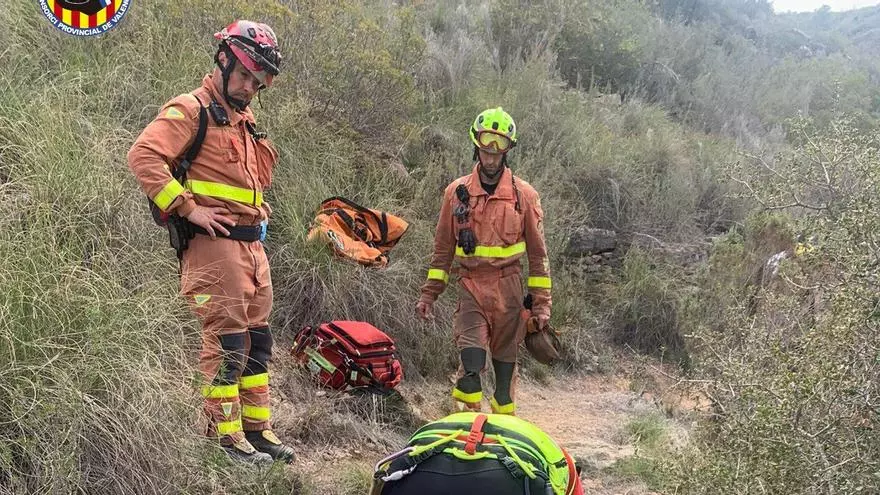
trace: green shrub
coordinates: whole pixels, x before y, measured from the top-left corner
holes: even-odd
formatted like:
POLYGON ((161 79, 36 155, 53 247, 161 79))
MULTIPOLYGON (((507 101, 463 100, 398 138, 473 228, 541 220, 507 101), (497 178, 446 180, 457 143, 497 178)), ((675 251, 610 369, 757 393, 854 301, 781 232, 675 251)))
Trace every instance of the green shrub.
MULTIPOLYGON (((746 492, 835 493, 872 493, 880 488, 877 472, 880 456, 874 432, 878 426, 878 409, 872 406, 880 393, 877 367, 880 345, 877 339, 875 253, 866 247, 877 229, 876 216, 866 215, 875 201, 880 148, 874 135, 860 133, 844 120, 822 129, 805 122, 791 123, 803 143, 796 151, 778 157, 771 166, 788 173, 773 175, 761 161, 737 172, 750 189, 744 190, 768 210, 783 210, 794 215, 797 229, 817 238, 812 247, 782 264, 773 282, 760 288, 761 304, 749 309, 733 303, 724 313, 728 319, 725 331, 702 330, 696 333, 702 343, 697 371, 713 378, 712 395, 716 403, 715 421, 701 425, 694 443, 695 450, 681 457, 675 490, 691 493, 746 492)), ((773 244, 791 246, 791 229, 776 216, 762 215, 753 224, 751 240, 744 243, 747 255, 773 244)), ((743 280, 729 279, 735 286, 743 280)))

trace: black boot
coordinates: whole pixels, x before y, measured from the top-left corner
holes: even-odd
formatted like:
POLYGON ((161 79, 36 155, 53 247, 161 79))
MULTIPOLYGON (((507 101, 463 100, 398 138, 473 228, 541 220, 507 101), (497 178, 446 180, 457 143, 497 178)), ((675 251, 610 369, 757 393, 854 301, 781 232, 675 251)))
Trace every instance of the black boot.
POLYGON ((249 431, 245 432, 247 440, 259 451, 267 454, 277 461, 282 461, 289 464, 295 459, 295 454, 292 448, 283 444, 273 432, 274 431, 268 429, 259 431, 249 431))
POLYGON ((515 404, 512 398, 512 382, 516 368, 516 363, 503 362, 493 359, 492 362, 495 373, 496 389, 493 397, 490 401, 490 405, 493 413, 506 414, 515 415, 515 404))
POLYGON ((238 441, 232 440, 232 443, 221 445, 233 462, 255 465, 271 465, 274 461, 271 455, 258 450, 244 438, 240 438, 238 441))

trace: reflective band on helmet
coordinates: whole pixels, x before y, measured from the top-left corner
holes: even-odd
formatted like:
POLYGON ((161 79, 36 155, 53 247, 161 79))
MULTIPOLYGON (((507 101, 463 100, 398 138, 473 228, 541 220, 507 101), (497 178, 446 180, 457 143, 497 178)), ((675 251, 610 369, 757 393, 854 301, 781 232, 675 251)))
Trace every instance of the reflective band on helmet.
POLYGON ((508 246, 476 246, 475 252, 472 254, 465 254, 463 248, 459 247, 456 247, 456 256, 465 257, 503 258, 512 256, 526 252, 526 246, 525 241, 508 246))
POLYGON ((510 139, 506 136, 489 131, 483 131, 478 133, 477 139, 480 147, 487 151, 502 152, 507 151, 510 147, 511 143, 510 139))
POLYGON ((261 407, 248 405, 244 404, 246 405, 242 405, 242 409, 241 414, 243 418, 260 421, 268 421, 271 416, 270 407, 261 407))
POLYGON ((494 397, 490 399, 490 405, 493 413, 502 414, 514 414, 516 407, 514 402, 500 406, 494 397))
POLYGON ((240 419, 235 421, 223 422, 217 422, 216 427, 217 433, 220 435, 227 435, 241 431, 242 431, 242 423, 240 419))
POLYGON ((448 283, 449 276, 447 272, 443 270, 439 269, 428 269, 427 280, 438 280, 444 283, 448 283))
POLYGON ((176 179, 172 179, 153 199, 154 203, 161 209, 165 211, 171 204, 185 189, 176 179))
POLYGON ((474 404, 481 402, 482 398, 482 393, 481 391, 470 393, 466 393, 456 388, 453 388, 452 393, 452 397, 463 402, 474 404))
POLYGON ((265 386, 269 384, 269 377, 268 373, 255 374, 257 375, 242 376, 240 380, 240 388, 243 390, 250 389, 262 386, 265 386))
POLYGON ((196 180, 187 180, 185 184, 187 189, 196 194, 234 201, 259 207, 262 203, 262 192, 215 182, 196 180))
POLYGON ((203 397, 213 399, 225 399, 238 397, 239 393, 238 392, 239 389, 237 384, 230 385, 206 385, 202 387, 202 393, 203 397))
POLYGON ((529 277, 528 279, 527 286, 530 288, 538 288, 551 289, 552 285, 551 278, 549 277, 529 277))

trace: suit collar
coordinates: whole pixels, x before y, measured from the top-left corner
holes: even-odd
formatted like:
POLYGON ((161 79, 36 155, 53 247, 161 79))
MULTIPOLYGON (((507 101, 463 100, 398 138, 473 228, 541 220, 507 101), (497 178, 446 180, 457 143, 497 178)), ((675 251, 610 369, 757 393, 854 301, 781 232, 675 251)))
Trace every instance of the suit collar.
MULTIPOLYGON (((491 196, 501 199, 514 199, 514 194, 512 180, 512 173, 509 167, 505 166, 493 195, 491 196)), ((468 187, 468 191, 471 196, 488 195, 488 193, 483 189, 479 173, 479 162, 474 165, 468 187)))

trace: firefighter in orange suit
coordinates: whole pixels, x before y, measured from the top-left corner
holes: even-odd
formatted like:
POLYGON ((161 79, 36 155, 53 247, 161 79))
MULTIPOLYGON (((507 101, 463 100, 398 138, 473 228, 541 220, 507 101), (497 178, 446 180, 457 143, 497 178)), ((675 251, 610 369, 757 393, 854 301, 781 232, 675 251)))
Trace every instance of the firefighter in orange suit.
POLYGON ((470 129, 476 163, 471 174, 457 179, 445 189, 434 241, 434 250, 427 277, 415 310, 425 320, 433 317, 433 303, 446 287, 453 261, 458 261, 459 302, 453 321, 454 341, 461 354, 458 379, 452 391, 453 398, 470 410, 480 410, 482 398, 481 373, 487 365, 487 352, 491 357, 496 379, 494 395, 489 401, 493 413, 515 414, 516 359, 518 347, 525 337, 527 327, 542 331, 549 323, 551 307, 551 281, 542 224, 543 215, 539 195, 531 185, 514 175, 506 165, 507 152, 516 145, 515 121, 501 107, 486 110, 478 115, 470 129), (533 301, 531 313, 524 313, 520 258, 528 258, 529 275, 527 285, 533 301))
POLYGON ((262 243, 271 207, 263 201, 263 192, 270 184, 277 153, 264 134, 258 133, 249 103, 259 90, 269 86, 279 71, 281 58, 275 33, 266 24, 238 20, 214 35, 220 41, 215 57, 216 68, 203 79, 201 87, 168 101, 137 139, 128 154, 128 165, 149 197, 166 214, 171 214, 189 231, 188 247, 178 252, 181 257, 181 291, 203 326, 199 368, 205 380, 202 388, 212 436, 216 436, 233 459, 252 463, 293 460, 294 452, 271 431, 268 368, 273 342, 268 323, 273 294, 267 258, 262 243), (207 122, 202 144, 180 181, 171 176, 199 135, 199 127, 207 122))

